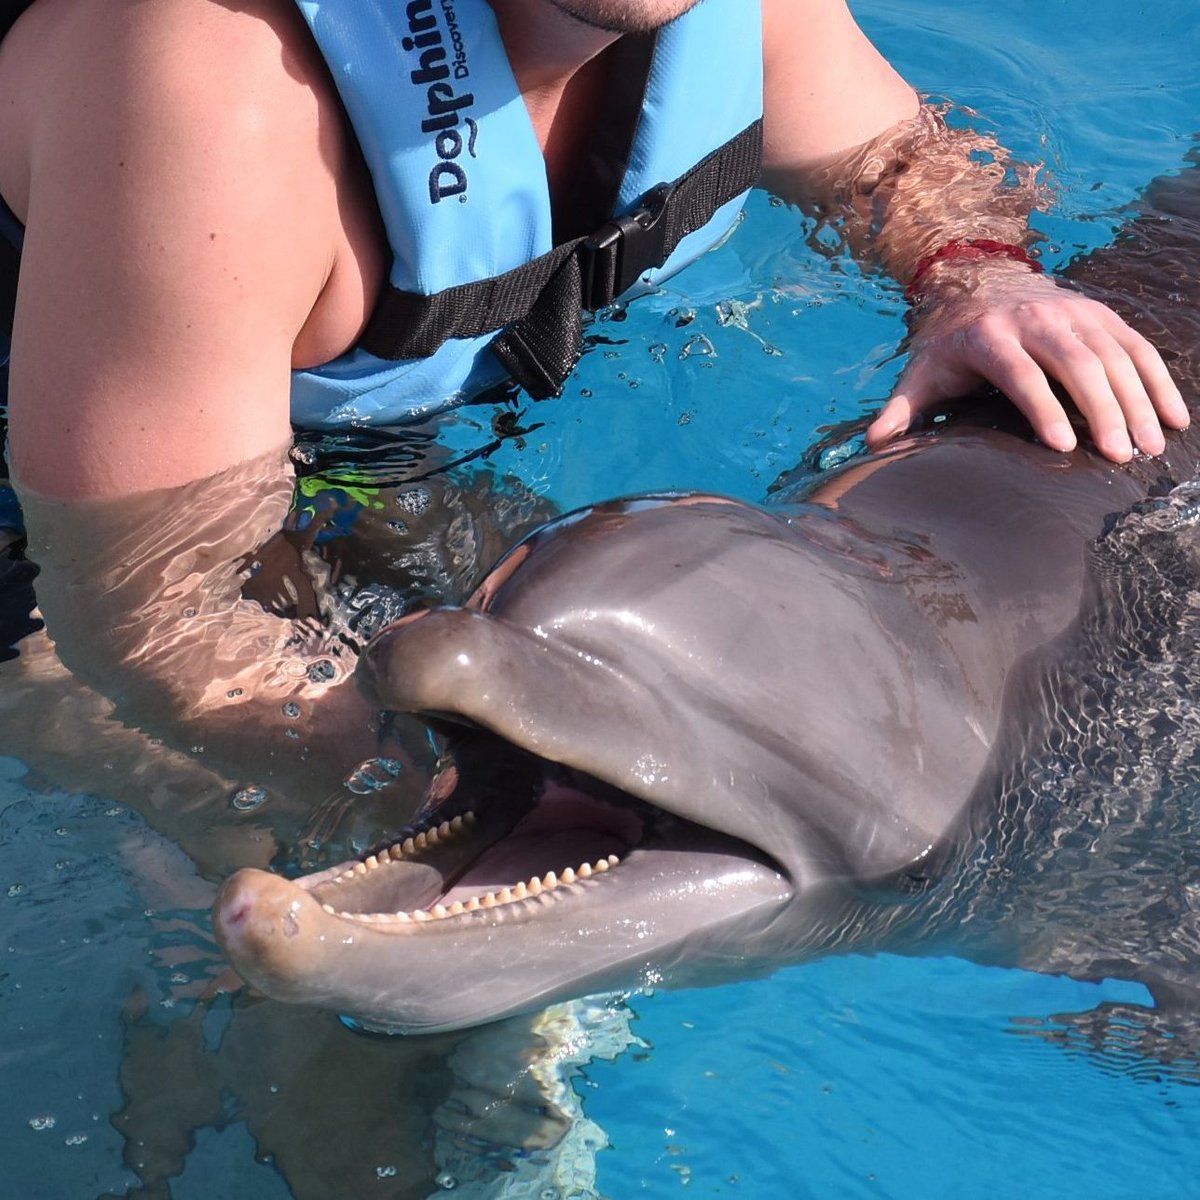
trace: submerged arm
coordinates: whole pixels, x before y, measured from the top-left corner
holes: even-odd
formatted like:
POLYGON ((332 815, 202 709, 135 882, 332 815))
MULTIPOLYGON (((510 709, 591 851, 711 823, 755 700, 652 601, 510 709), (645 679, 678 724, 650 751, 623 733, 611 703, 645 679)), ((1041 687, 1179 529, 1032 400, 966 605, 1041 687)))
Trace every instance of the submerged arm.
POLYGON ((916 414, 987 381, 1004 391, 1028 417, 1040 439, 1054 449, 1071 450, 1076 438, 1050 380, 1060 382, 1087 420, 1099 449, 1115 461, 1130 458, 1133 442, 1146 453, 1159 453, 1165 444, 1160 424, 1187 426, 1188 412, 1156 349, 1106 307, 1067 290, 1016 258, 952 256, 920 265, 943 246, 982 239, 1019 247, 1028 240, 1028 213, 1041 197, 1032 171, 1012 172, 1002 148, 979 134, 948 130, 864 38, 841 0, 765 0, 766 156, 764 183, 790 201, 838 215, 853 249, 907 283, 920 268, 918 301, 913 313, 909 363, 891 399, 867 434, 873 446, 906 429, 916 414))
MULTIPOLYGON (((339 111, 297 12, 265 0, 226 5, 190 0, 161 4, 44 3, 31 8, 0 46, 0 189, 26 228, 13 337, 9 400, 10 461, 27 510, 32 551, 44 569, 37 593, 65 665, 117 704, 118 714, 185 750, 200 744, 231 774, 325 786, 318 773, 338 780, 375 741, 368 707, 353 686, 309 681, 293 636, 303 632, 241 599, 235 561, 264 543, 287 511, 290 367, 336 355, 357 332, 343 191, 347 153, 339 111), (280 713, 291 702, 303 709, 298 721, 280 713)), ((345 654, 334 661, 342 678, 351 664, 345 654)), ((359 322, 368 301, 359 276, 359 322)))

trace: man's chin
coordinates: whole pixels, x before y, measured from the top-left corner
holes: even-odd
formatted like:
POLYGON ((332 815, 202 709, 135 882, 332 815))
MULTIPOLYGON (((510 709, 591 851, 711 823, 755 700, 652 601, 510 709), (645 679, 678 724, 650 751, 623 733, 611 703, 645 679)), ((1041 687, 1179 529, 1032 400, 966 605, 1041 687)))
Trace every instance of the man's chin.
POLYGON ((580 23, 597 30, 619 34, 652 32, 668 24, 696 5, 700 0, 547 0, 551 5, 580 23))

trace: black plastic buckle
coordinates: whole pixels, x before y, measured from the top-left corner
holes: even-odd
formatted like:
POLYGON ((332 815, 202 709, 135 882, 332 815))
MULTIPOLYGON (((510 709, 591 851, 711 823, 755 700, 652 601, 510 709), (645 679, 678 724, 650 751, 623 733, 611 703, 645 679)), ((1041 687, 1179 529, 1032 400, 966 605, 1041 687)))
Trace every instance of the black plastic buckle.
POLYGON ((605 224, 581 244, 582 298, 584 307, 594 311, 608 306, 635 283, 645 270, 662 265, 668 255, 666 246, 667 224, 663 219, 670 197, 675 189, 674 183, 662 183, 650 190, 638 208, 605 224))

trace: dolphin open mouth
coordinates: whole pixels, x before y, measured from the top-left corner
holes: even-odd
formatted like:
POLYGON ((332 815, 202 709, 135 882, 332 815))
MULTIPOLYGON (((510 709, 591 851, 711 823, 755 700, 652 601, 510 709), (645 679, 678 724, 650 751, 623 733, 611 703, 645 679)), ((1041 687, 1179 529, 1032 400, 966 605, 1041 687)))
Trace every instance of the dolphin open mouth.
POLYGON ((445 766, 431 790, 452 793, 438 802, 426 804, 417 819, 395 837, 384 840, 359 857, 293 881, 316 900, 328 916, 395 930, 458 918, 535 916, 549 904, 584 898, 593 887, 611 885, 632 855, 644 869, 654 856, 705 855, 720 847, 726 855, 743 859, 748 867, 784 877, 784 868, 758 848, 647 803, 582 772, 539 760, 480 730, 471 735, 469 750, 445 766), (462 759, 489 775, 486 787, 462 781, 462 759))
MULTIPOLYGON (((782 867, 756 846, 653 805, 576 769, 538 759, 484 730, 472 730, 460 739, 430 789, 435 797, 406 829, 357 858, 294 881, 257 870, 241 870, 226 883, 214 911, 214 925, 227 955, 243 977, 270 996, 331 1007, 371 1024, 412 1031, 454 1027, 540 1006, 562 996, 636 986, 692 939, 695 929, 715 929, 751 916, 758 925, 782 908, 794 894, 782 867)), ((737 937, 718 956, 741 961, 737 937)))
POLYGON ((659 830, 671 818, 636 801, 621 803, 596 795, 603 785, 548 780, 537 798, 526 806, 489 805, 476 809, 456 804, 436 811, 389 844, 380 845, 359 859, 299 883, 309 889, 327 912, 349 920, 403 924, 450 918, 515 904, 601 876, 615 868, 633 848, 642 844, 649 829, 659 830))

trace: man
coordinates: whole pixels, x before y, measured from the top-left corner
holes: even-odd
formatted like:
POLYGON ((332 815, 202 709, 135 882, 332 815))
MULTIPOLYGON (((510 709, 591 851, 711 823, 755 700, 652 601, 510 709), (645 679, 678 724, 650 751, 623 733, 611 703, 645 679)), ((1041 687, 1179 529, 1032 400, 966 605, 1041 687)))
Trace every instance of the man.
MULTIPOLYGON (((388 203, 378 197, 322 51, 292 0, 36 0, 0 45, 0 192, 25 230, 10 378, 10 454, 15 477, 31 491, 65 499, 112 496, 188 482, 279 447, 289 439, 293 370, 319 368, 353 350, 389 283, 388 203)), ((1184 426, 1188 413, 1157 352, 1107 309, 1064 290, 1034 271, 1019 245, 1025 228, 993 183, 952 140, 886 138, 887 130, 916 128, 917 96, 863 37, 841 0, 762 0, 762 180, 790 200, 820 199, 831 166, 857 147, 880 138, 882 193, 905 201, 885 205, 871 247, 884 266, 912 286, 920 308, 908 371, 869 434, 874 445, 905 428, 914 414, 985 379, 1010 395, 1048 447, 1070 450, 1075 437, 1048 380, 1060 382, 1081 410, 1100 449, 1115 461, 1163 449, 1162 425, 1184 426)), ((499 35, 542 153, 555 225, 571 226, 571 184, 605 121, 604 101, 622 36, 693 20, 720 0, 492 0, 499 35)), ((426 119, 434 136, 462 97, 430 85, 426 119)), ((408 4, 412 53, 420 53, 426 13, 439 5, 408 4)), ((444 175, 429 178, 430 199, 453 198, 458 179, 449 159, 444 175)), ((721 57, 690 65, 709 90, 722 88, 721 57)))

